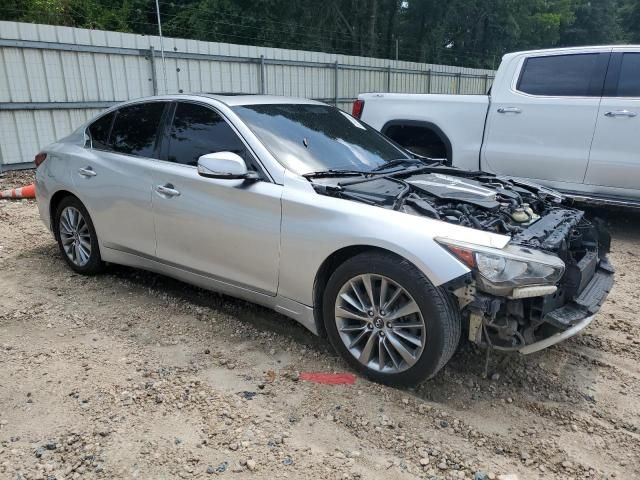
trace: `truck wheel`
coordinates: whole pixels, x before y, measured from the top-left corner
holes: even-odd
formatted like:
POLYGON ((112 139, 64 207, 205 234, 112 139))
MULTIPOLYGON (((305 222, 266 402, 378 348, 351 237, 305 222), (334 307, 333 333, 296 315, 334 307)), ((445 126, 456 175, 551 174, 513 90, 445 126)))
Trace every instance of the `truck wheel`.
POLYGON ((338 267, 328 280, 323 299, 324 324, 331 344, 355 370, 377 382, 397 386, 410 386, 432 377, 447 363, 455 351, 460 337, 461 322, 458 308, 448 293, 436 287, 411 263, 391 253, 370 252, 358 255, 348 260, 338 267))

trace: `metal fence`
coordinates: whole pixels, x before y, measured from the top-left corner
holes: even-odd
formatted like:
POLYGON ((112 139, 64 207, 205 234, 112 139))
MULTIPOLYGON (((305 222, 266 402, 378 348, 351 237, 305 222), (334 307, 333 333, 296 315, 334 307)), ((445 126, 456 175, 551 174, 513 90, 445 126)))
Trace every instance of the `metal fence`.
POLYGON ((154 94, 204 92, 260 93, 314 98, 348 110, 359 93, 376 91, 381 92, 471 94, 486 93, 494 77, 494 71, 322 53, 168 38, 164 39, 165 59, 161 58, 159 37, 53 26, 0 21, 0 169, 27 166, 39 148, 67 134, 104 108, 118 102, 154 94))

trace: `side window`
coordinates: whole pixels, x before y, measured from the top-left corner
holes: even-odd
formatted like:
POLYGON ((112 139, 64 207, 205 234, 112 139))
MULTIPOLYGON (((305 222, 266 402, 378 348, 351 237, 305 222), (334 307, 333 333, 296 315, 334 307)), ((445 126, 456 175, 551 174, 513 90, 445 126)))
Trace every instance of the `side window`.
POLYGON ((555 96, 600 96, 600 92, 593 88, 599 80, 601 89, 604 71, 601 67, 603 63, 598 61, 600 53, 593 54, 581 54, 533 57, 527 59, 524 64, 518 84, 517 89, 522 92, 534 95, 555 96))
POLYGON ((111 149, 117 152, 146 157, 153 157, 160 124, 165 103, 161 102, 149 102, 151 103, 138 104, 124 107, 117 111, 110 138, 111 149))
POLYGON ((92 148, 103 150, 108 150, 108 141, 115 113, 112 112, 98 119, 88 127, 87 132, 90 138, 92 148))
POLYGON ((243 157, 249 169, 255 169, 255 162, 243 143, 236 133, 220 115, 211 109, 204 106, 190 103, 177 103, 176 109, 169 134, 168 157, 169 161, 187 165, 196 166, 199 157, 206 154, 224 151, 230 151, 243 157))
POLYGON ((616 96, 621 97, 640 97, 640 53, 625 53, 622 58, 616 96))

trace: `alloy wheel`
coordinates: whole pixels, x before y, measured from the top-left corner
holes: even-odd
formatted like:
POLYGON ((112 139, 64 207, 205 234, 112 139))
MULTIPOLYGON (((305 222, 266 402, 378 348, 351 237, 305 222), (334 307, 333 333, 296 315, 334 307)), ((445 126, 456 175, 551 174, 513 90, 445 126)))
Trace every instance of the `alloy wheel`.
POLYGON ((375 274, 363 274, 350 279, 341 288, 335 302, 335 320, 340 338, 350 353, 362 364, 371 369, 385 373, 399 373, 411 367, 420 359, 426 342, 426 326, 418 304, 406 290, 388 277, 375 274))
POLYGON ((67 206, 61 213, 59 221, 59 230, 62 246, 67 256, 73 264, 79 267, 83 267, 88 263, 91 256, 91 239, 88 224, 79 210, 72 206, 67 206))

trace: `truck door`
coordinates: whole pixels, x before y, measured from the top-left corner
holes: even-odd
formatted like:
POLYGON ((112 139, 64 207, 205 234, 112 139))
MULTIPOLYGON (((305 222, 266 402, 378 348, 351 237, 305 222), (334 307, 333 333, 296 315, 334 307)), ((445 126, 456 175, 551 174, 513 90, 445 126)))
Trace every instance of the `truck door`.
POLYGON ((570 184, 582 184, 585 174, 610 52, 595 52, 515 57, 511 61, 516 63, 509 85, 505 83, 499 88, 494 87, 488 116, 482 155, 482 168, 493 173, 553 182, 559 188, 571 189, 570 184))
POLYGON ((618 191, 609 189, 606 193, 640 197, 640 48, 634 47, 614 48, 609 68, 603 96, 598 113, 595 133, 591 150, 589 164, 585 179, 585 184, 626 189, 618 191))

